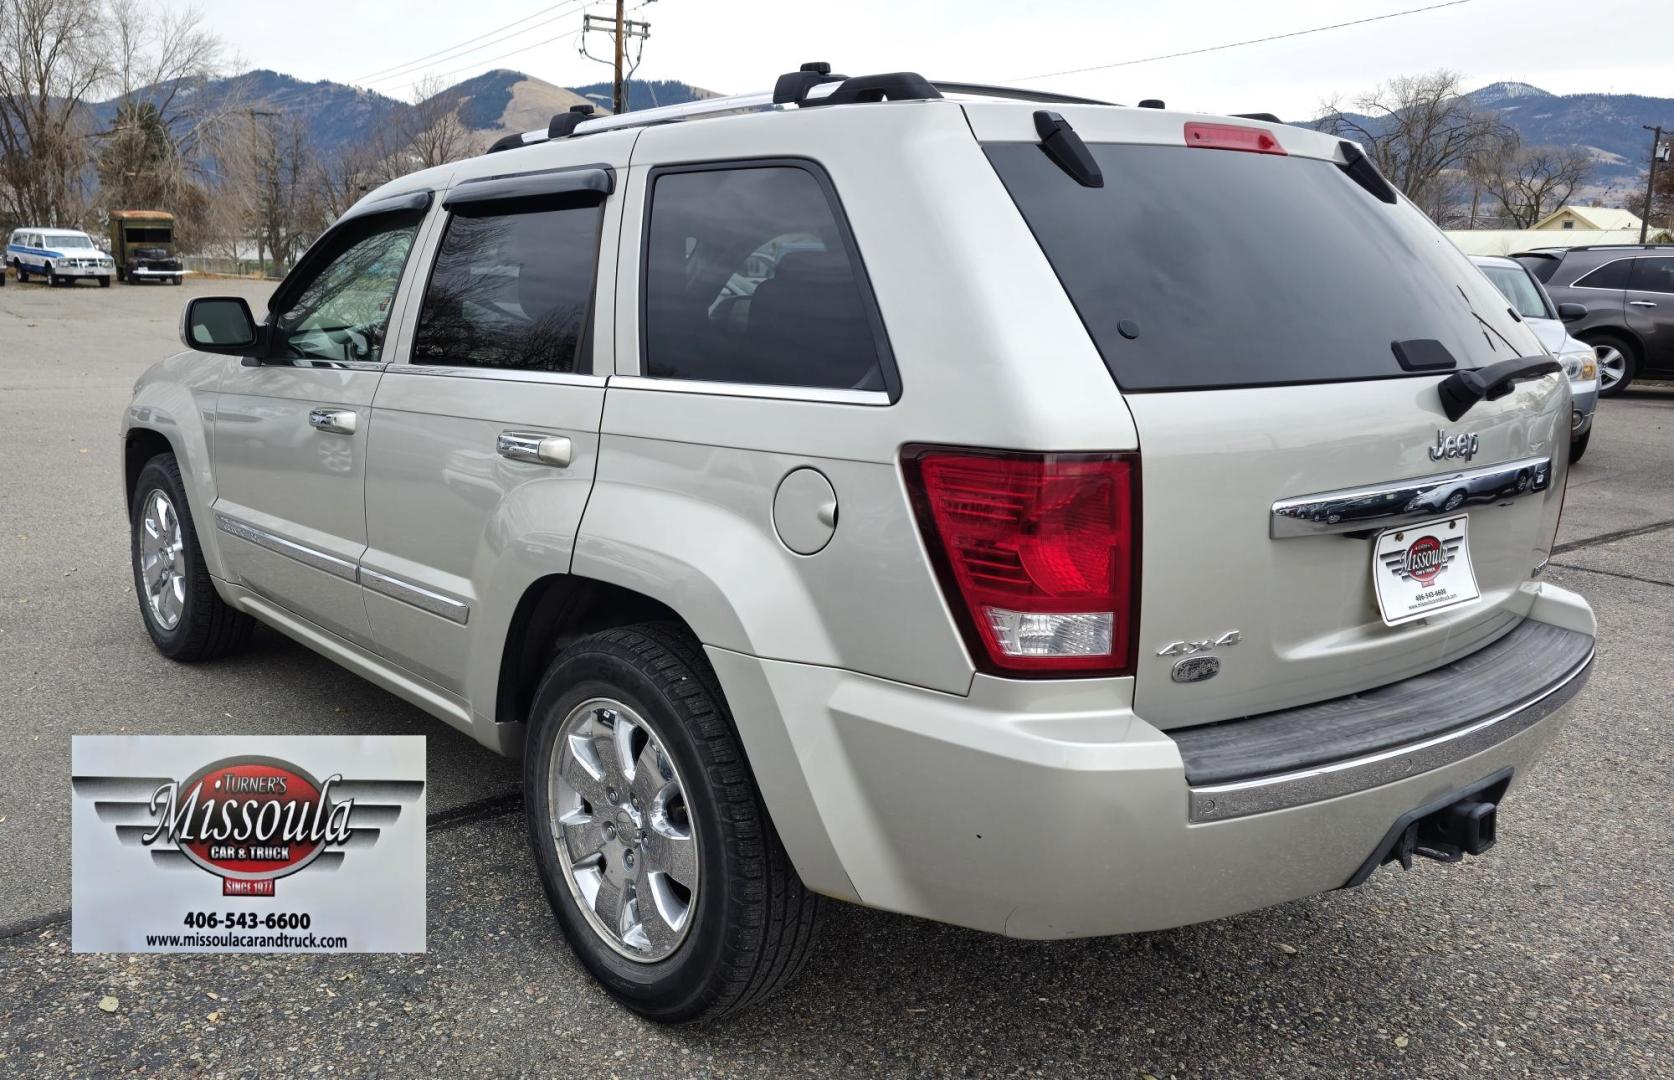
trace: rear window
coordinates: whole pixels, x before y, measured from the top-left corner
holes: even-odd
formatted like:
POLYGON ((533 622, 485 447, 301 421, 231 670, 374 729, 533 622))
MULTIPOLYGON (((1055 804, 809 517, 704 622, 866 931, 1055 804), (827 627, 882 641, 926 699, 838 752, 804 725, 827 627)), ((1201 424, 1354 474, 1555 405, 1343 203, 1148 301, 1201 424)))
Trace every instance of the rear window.
POLYGON ((1120 388, 1132 391, 1270 385, 1406 376, 1391 348, 1395 341, 1438 339, 1464 368, 1539 351, 1539 344, 1509 316, 1504 300, 1428 219, 1407 203, 1381 203, 1330 162, 1293 157, 1155 145, 1091 144, 1105 180, 1103 188, 1081 187, 1031 142, 986 145, 986 153, 1044 250, 1120 388))
POLYGON ((1512 258, 1523 265, 1543 284, 1550 282, 1561 260, 1556 257, 1541 255, 1517 255, 1512 258))

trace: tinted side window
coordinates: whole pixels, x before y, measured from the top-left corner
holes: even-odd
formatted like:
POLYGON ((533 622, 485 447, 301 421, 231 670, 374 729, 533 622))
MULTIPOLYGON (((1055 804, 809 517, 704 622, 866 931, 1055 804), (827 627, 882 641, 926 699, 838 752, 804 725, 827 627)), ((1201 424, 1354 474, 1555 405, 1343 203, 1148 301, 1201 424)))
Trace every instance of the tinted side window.
POLYGON ((1629 288, 1636 290, 1674 294, 1674 258, 1666 257, 1638 258, 1634 260, 1630 278, 1629 288))
POLYGON ((757 384, 848 389, 885 390, 879 338, 868 303, 864 276, 846 231, 817 176, 805 168, 775 165, 667 172, 656 175, 652 189, 643 297, 645 372, 652 377, 757 384))
POLYGON ((309 281, 287 281, 280 290, 292 298, 285 310, 275 315, 273 340, 277 356, 344 361, 379 362, 392 302, 421 218, 413 214, 387 214, 343 231, 325 241, 337 249, 309 281))
POLYGON ((1580 277, 1572 284, 1577 287, 1604 289, 1623 289, 1628 287, 1629 271, 1632 260, 1626 259, 1616 259, 1580 277))
POLYGON ((412 355, 413 363, 572 373, 585 368, 603 204, 452 217, 444 235, 421 309, 412 355))

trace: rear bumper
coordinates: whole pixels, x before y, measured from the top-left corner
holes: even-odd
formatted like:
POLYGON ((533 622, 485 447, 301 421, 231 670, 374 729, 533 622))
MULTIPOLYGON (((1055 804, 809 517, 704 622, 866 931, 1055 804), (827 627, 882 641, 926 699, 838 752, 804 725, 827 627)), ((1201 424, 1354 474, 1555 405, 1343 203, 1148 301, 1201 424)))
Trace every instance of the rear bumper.
MULTIPOLYGON (((1217 918, 1345 886, 1402 814, 1508 768, 1519 777, 1556 735, 1588 666, 1553 673, 1537 701, 1527 687, 1489 715, 1515 714, 1426 748, 1434 734, 1407 747, 1413 768, 1397 777, 1345 769, 1362 787, 1319 789, 1301 802, 1221 820, 1192 820, 1193 785, 1178 740, 1146 724, 1125 707, 1126 679, 1037 685, 979 677, 964 698, 827 668, 763 660, 710 649, 776 826, 805 882, 819 891, 873 906, 1018 937, 1055 938, 1147 931, 1217 918)), ((1530 618, 1591 636, 1592 613, 1576 595, 1544 583, 1530 618)), ((1520 827, 1513 797, 1508 828, 1520 827)))

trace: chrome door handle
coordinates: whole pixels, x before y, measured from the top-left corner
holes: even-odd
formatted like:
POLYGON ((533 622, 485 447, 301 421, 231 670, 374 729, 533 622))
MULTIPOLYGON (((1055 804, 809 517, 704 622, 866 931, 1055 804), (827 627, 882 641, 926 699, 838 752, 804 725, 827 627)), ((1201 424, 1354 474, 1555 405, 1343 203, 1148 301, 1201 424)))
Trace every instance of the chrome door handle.
POLYGON ((315 408, 310 411, 308 417, 309 424, 318 431, 341 434, 353 434, 357 430, 358 418, 356 411, 324 408, 315 408))
POLYGON ((1655 302, 1645 301, 1629 301, 1629 306, 1650 307, 1654 307, 1658 306, 1655 302))
POLYGON ((505 431, 498 434, 496 448, 499 455, 511 460, 563 468, 572 462, 572 443, 568 437, 510 431, 505 431))

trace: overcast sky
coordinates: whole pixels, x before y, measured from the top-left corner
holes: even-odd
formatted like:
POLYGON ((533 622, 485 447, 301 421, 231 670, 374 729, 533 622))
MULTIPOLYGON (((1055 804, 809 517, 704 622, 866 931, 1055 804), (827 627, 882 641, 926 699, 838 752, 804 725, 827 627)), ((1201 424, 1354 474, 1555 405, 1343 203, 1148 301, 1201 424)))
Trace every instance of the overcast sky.
MULTIPOLYGON (((934 79, 999 82, 1230 43, 1399 11, 1439 0, 1181 0, 1135 3, 1070 0, 818 0, 628 0, 632 16, 653 24, 639 76, 678 79, 725 93, 762 89, 804 60, 828 60, 847 74, 913 69, 934 79)), ((1462 72, 1468 89, 1502 80, 1524 81, 1557 93, 1596 91, 1674 97, 1674 67, 1665 48, 1674 25, 1647 25, 1666 0, 1472 0, 1455 6, 1283 40, 1135 65, 1029 80, 1021 84, 1125 102, 1156 96, 1175 106, 1223 112, 1274 111, 1288 118, 1311 117, 1325 98, 1352 95, 1392 76, 1444 67, 1462 72)), ((546 0, 472 0, 468 3, 428 4, 412 0, 162 0, 176 8, 195 7, 247 66, 269 68, 309 80, 331 79, 406 98, 419 76, 441 76, 449 84, 497 67, 513 68, 563 86, 608 79, 609 69, 576 54, 582 12, 613 13, 613 4, 546 0)), ((593 53, 608 56, 609 38, 595 34, 593 53)))

